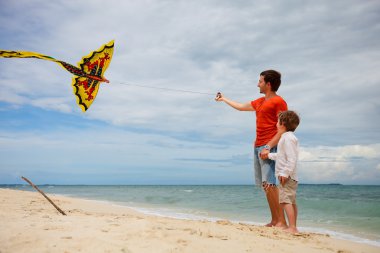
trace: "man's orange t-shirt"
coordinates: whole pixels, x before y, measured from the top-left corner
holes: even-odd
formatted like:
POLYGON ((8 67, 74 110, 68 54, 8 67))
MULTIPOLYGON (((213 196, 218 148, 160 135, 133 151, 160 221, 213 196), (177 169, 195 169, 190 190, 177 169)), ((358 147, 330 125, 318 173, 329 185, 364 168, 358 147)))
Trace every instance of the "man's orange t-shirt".
POLYGON ((276 96, 267 100, 263 97, 250 102, 252 106, 256 112, 256 136, 255 147, 266 145, 277 133, 277 129, 276 125, 278 120, 278 116, 281 111, 287 111, 287 105, 284 99, 280 96, 276 96))

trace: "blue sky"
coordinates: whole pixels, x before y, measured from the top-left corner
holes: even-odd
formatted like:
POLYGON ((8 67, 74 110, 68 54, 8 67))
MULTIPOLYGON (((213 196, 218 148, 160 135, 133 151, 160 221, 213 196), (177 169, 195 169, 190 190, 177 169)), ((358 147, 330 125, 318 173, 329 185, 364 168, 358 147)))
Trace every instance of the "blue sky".
POLYGON ((213 94, 220 91, 233 100, 246 102, 260 97, 257 86, 258 74, 265 69, 278 69, 284 76, 278 94, 285 98, 290 109, 296 110, 301 115, 301 124, 296 132, 301 144, 299 176, 302 183, 380 184, 380 45, 380 1, 374 1, 207 1, 93 1, 0 0, 0 49, 32 51, 46 54, 75 65, 85 55, 111 40, 115 40, 115 52, 110 66, 105 75, 111 84, 102 84, 97 97, 91 108, 84 114, 78 106, 71 85, 71 75, 55 63, 33 59, 0 59, 0 184, 24 183, 19 176, 24 176, 40 184, 253 184, 252 143, 255 137, 255 115, 251 112, 238 112, 222 103, 215 103, 214 96, 164 91, 125 85, 125 83, 195 91, 213 94))

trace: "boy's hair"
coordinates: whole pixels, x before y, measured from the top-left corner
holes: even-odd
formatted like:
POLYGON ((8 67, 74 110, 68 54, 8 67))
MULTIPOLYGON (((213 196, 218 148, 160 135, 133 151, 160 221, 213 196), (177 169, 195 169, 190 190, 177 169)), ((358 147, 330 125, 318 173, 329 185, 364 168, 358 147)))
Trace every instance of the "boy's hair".
POLYGON ((259 75, 264 77, 264 81, 267 83, 268 82, 270 82, 271 86, 271 90, 276 92, 278 89, 281 83, 281 73, 277 71, 273 70, 266 70, 262 72, 259 75))
POLYGON ((280 112, 278 119, 279 119, 279 123, 285 127, 287 131, 291 131, 294 132, 298 126, 300 122, 300 119, 297 113, 289 110, 287 111, 280 112))

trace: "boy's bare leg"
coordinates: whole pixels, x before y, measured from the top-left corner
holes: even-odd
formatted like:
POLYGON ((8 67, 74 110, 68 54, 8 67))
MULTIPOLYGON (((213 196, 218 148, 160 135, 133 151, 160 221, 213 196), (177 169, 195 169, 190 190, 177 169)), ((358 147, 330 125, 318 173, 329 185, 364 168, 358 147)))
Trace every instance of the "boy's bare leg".
POLYGON ((284 209, 288 218, 289 224, 288 228, 284 230, 287 232, 289 232, 293 234, 298 233, 300 233, 299 232, 296 226, 296 219, 298 211, 296 205, 295 205, 284 203, 285 204, 281 204, 281 205, 284 209))
POLYGON ((287 227, 283 211, 279 203, 279 193, 278 188, 274 185, 268 185, 265 189, 267 199, 270 209, 272 217, 272 219, 270 223, 265 226, 287 227))

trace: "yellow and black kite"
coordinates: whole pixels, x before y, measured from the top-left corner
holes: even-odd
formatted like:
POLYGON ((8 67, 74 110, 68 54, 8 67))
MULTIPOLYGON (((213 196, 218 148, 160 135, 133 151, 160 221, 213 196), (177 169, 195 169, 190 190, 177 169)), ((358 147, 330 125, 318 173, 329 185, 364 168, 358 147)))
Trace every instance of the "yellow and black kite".
POLYGON ((57 60, 52 57, 33 52, 21 51, 12 51, 0 50, 0 57, 9 58, 36 58, 55 62, 74 75, 72 83, 74 93, 77 97, 77 102, 83 111, 84 112, 90 107, 98 92, 100 82, 105 82, 109 83, 109 81, 102 76, 110 64, 112 58, 114 47, 114 41, 110 41, 109 43, 104 45, 99 49, 82 58, 77 67, 62 61, 57 60))

